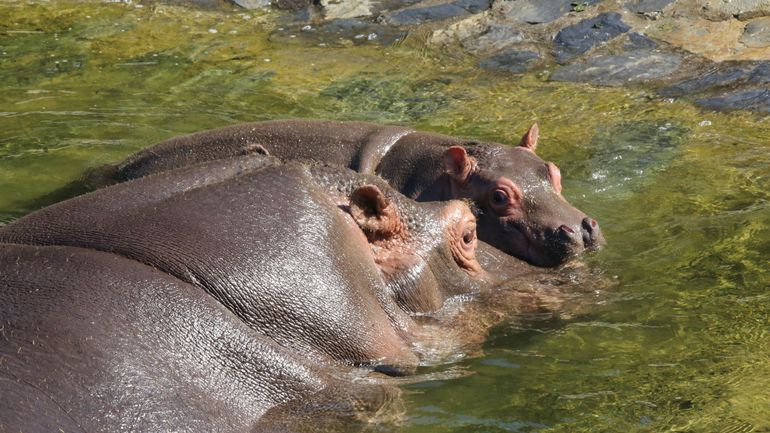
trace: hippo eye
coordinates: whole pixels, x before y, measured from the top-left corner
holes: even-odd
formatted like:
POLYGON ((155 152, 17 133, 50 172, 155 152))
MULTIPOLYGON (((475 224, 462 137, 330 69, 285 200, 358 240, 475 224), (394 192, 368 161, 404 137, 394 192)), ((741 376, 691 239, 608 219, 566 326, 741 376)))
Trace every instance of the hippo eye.
POLYGON ((498 189, 493 192, 492 197, 492 201, 494 205, 498 206, 502 206, 508 203, 508 196, 503 190, 499 189, 498 189))
POLYGON ((471 244, 475 239, 476 235, 475 229, 467 229, 463 234, 463 235, 462 239, 464 244, 467 245, 471 244))
POLYGON ((493 188, 490 188, 489 203, 493 211, 499 216, 510 216, 510 214, 516 212, 521 209, 523 197, 521 190, 509 179, 505 178, 500 178, 496 183, 493 188))

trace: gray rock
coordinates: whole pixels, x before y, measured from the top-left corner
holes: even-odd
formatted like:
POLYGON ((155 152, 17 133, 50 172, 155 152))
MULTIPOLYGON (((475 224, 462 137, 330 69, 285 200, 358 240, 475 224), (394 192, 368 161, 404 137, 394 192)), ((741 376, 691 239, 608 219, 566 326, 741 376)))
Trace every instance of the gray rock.
POLYGON ((760 18, 750 21, 745 27, 744 32, 740 40, 742 43, 748 47, 759 48, 770 46, 770 18, 760 18))
POLYGON ((529 51, 521 51, 513 49, 509 49, 502 52, 482 60, 478 62, 479 67, 486 69, 514 73, 523 73, 531 69, 537 62, 540 57, 537 52, 529 51))
POLYGON ((562 67, 557 70, 551 75, 550 79, 555 81, 588 82, 599 85, 616 86, 664 78, 678 69, 682 63, 682 56, 678 54, 654 52, 650 50, 641 50, 617 55, 603 55, 589 59, 584 63, 578 63, 562 67))
POLYGON ((252 10, 253 9, 259 9, 267 7, 271 4, 271 0, 232 0, 232 2, 246 9, 252 10))
POLYGON ((628 10, 635 13, 648 14, 657 12, 661 12, 664 8, 676 0, 632 0, 627 3, 623 6, 628 10))
POLYGON ((724 69, 710 71, 701 76, 683 81, 667 87, 658 92, 663 96, 670 97, 680 97, 700 93, 722 87, 731 85, 743 81, 749 77, 750 71, 744 68, 732 66, 724 69))
POLYGON ((379 12, 391 11, 408 7, 420 2, 422 0, 381 0, 374 2, 373 9, 379 12))
POLYGON ((761 112, 770 112, 770 89, 752 89, 750 90, 742 90, 725 94, 721 96, 712 98, 699 99, 694 102, 704 107, 716 110, 728 110, 743 109, 761 112))
POLYGON ((520 43, 524 41, 524 34, 510 24, 490 23, 480 35, 471 37, 464 38, 461 42, 463 48, 468 52, 474 54, 501 50, 514 44, 520 43))
POLYGON ((563 16, 572 10, 573 3, 592 5, 597 3, 602 0, 587 0, 583 1, 569 0, 503 0, 501 4, 507 18, 515 22, 525 22, 531 24, 549 23, 563 16))
POLYGON ((387 13, 382 16, 382 20, 389 25, 416 25, 424 23, 452 18, 465 16, 481 12, 490 8, 490 0, 456 0, 450 3, 446 3, 422 7, 415 7, 403 9, 387 13))
POLYGON ((770 62, 762 62, 753 69, 748 77, 747 82, 752 85, 764 85, 770 83, 770 62))
MULTIPOLYGON (((748 87, 753 88, 770 84, 770 62, 740 62, 720 66, 702 75, 667 87, 659 91, 662 96, 671 97, 684 97, 692 95, 714 94, 716 92, 729 90, 733 92, 727 96, 739 94, 735 89, 748 87)), ((714 97, 714 104, 720 104, 725 97, 714 97)), ((730 101, 735 98, 728 98, 730 101)))
POLYGON ((728 19, 734 17, 744 20, 764 16, 770 15, 770 0, 705 0, 705 8, 710 18, 728 19))
POLYGON ((277 8, 285 10, 290 10, 295 11, 306 8, 312 4, 312 0, 274 0, 273 3, 277 8))
POLYGON ((364 17, 372 15, 372 2, 369 0, 319 0, 318 3, 322 6, 324 18, 328 20, 339 19, 346 19, 360 17, 364 17))
POLYGON ((462 8, 468 11, 469 13, 474 14, 482 12, 490 8, 491 4, 491 0, 455 0, 453 4, 462 8))
POLYGON ((620 14, 616 13, 604 13, 593 18, 585 20, 573 25, 566 27, 559 32, 554 39, 555 48, 554 53, 558 63, 564 64, 589 50, 595 46, 628 31, 630 27, 622 22, 620 14))
POLYGON ((640 33, 633 32, 628 34, 628 40, 624 47, 624 51, 632 51, 646 49, 653 49, 658 47, 658 44, 653 40, 640 33))

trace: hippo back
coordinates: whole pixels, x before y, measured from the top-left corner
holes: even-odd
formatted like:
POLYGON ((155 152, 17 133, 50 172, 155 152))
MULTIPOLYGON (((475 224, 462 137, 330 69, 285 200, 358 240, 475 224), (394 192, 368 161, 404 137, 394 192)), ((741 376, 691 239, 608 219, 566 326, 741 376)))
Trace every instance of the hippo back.
POLYGON ((74 246, 115 253, 155 267, 188 283, 206 290, 253 328, 290 348, 313 353, 322 353, 349 363, 380 364, 403 366, 416 364, 416 358, 409 349, 406 329, 409 325, 409 318, 391 302, 364 238, 354 225, 309 179, 306 167, 299 165, 246 168, 236 177, 180 188, 172 194, 168 185, 184 185, 209 173, 228 171, 235 161, 214 162, 179 171, 173 171, 110 187, 35 212, 0 229, 0 240, 11 243, 74 246))
POLYGON ((295 120, 278 120, 265 122, 246 123, 172 138, 136 153, 117 166, 114 176, 116 181, 125 181, 172 169, 190 166, 198 163, 248 154, 268 154, 283 159, 301 159, 330 162, 362 172, 371 173, 379 160, 396 141, 413 130, 403 127, 361 122, 350 122, 295 120))
POLYGON ((366 393, 372 396, 370 403, 385 404, 394 391, 378 386, 354 385, 343 379, 345 368, 321 357, 307 359, 253 330, 204 291, 149 266, 113 254, 72 247, 46 247, 0 244, 0 315, 3 331, 0 348, 3 364, 0 373, 0 423, 6 431, 74 431, 105 432, 126 431, 149 432, 249 431, 266 422, 265 413, 302 401, 307 411, 312 409, 307 399, 334 400, 341 409, 348 404, 364 407, 360 400, 366 393))

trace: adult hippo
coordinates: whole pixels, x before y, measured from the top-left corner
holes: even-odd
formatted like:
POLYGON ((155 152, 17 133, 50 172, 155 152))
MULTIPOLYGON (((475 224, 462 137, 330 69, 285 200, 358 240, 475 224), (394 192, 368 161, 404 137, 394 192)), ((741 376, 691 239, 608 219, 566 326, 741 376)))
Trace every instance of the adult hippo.
POLYGON ((0 431, 7 432, 265 432, 276 432, 276 426, 301 425, 306 417, 317 426, 325 419, 339 423, 351 418, 371 416, 397 401, 398 390, 392 386, 352 380, 362 373, 322 356, 306 357, 255 331, 203 290, 159 270, 112 253, 74 247, 0 244, 0 431))
POLYGON ((475 204, 478 221, 478 237, 482 240, 507 253, 540 266, 556 266, 585 250, 603 245, 605 241, 597 222, 568 203, 561 195, 561 175, 555 164, 543 161, 535 154, 538 138, 538 125, 533 125, 515 147, 492 143, 484 143, 437 134, 416 131, 406 127, 381 125, 369 123, 303 120, 280 120, 237 125, 170 139, 143 150, 116 166, 108 176, 115 182, 135 179, 149 174, 202 162, 248 153, 268 153, 283 159, 308 159, 328 162, 348 167, 362 173, 379 175, 408 197, 421 201, 469 199, 475 204))
POLYGON ((476 261, 476 220, 464 202, 416 203, 394 191, 378 177, 317 164, 281 163, 261 157, 247 155, 169 171, 106 188, 39 210, 0 229, 0 243, 71 246, 113 253, 147 264, 209 293, 256 331, 297 352, 327 356, 352 365, 370 365, 385 371, 412 369, 419 361, 412 349, 416 333, 410 313, 436 311, 448 296, 478 291, 495 280, 476 261))

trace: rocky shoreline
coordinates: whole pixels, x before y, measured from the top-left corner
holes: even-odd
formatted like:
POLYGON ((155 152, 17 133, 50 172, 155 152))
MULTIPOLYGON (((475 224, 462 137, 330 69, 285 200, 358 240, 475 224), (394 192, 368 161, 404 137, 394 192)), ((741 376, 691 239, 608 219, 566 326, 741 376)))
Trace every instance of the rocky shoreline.
MULTIPOLYGON (((760 112, 770 111, 770 0, 591 0, 577 2, 570 0, 350 0, 274 0, 273 6, 289 11, 270 39, 277 42, 296 40, 331 46, 370 44, 398 44, 412 35, 423 37, 432 48, 473 56, 480 68, 510 74, 533 72, 546 74, 549 80, 588 83, 601 86, 624 86, 643 85, 665 98, 682 98, 709 109, 722 110, 745 109, 760 112)), ((248 8, 270 7, 270 0, 233 0, 241 6, 248 8)))

